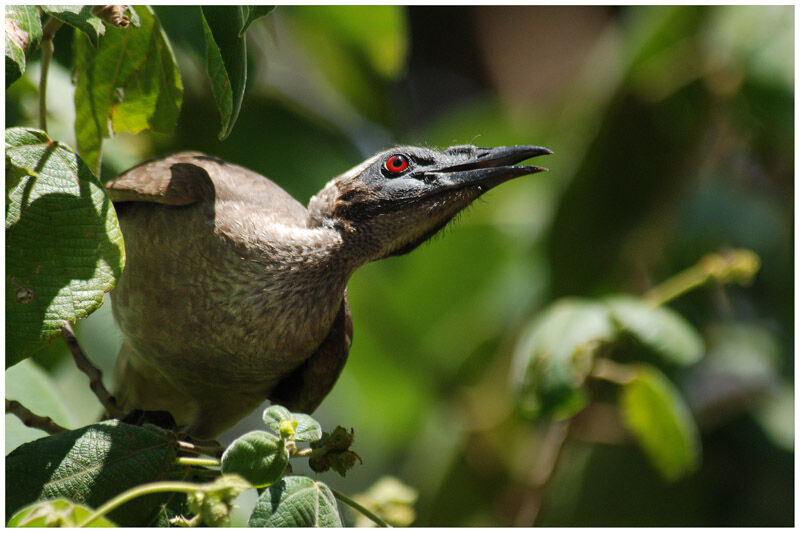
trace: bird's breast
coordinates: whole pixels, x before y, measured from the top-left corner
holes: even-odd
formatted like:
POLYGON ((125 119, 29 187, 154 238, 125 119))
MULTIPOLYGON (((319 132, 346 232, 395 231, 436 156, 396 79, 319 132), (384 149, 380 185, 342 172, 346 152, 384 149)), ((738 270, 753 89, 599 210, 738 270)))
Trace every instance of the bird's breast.
MULTIPOLYGON (((127 341, 137 354, 183 389, 201 390, 205 385, 229 384, 258 393, 266 391, 310 356, 326 336, 343 298, 347 276, 286 245, 243 248, 218 232, 188 232, 181 241, 160 239, 158 228, 152 228, 151 239, 126 239, 127 267, 112 295, 113 311, 127 341)), ((160 210, 157 216, 163 225, 184 224, 191 211, 160 210)), ((130 220, 122 218, 123 235, 130 220)))

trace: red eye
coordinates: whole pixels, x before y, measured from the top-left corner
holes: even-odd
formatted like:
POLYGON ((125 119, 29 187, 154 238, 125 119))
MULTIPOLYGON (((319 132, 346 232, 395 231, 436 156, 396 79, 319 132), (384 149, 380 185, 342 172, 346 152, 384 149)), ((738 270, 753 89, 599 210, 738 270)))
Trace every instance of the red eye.
POLYGON ((405 156, 401 155, 394 155, 389 157, 384 164, 385 169, 392 173, 400 173, 404 171, 408 168, 409 164, 408 160, 405 156))

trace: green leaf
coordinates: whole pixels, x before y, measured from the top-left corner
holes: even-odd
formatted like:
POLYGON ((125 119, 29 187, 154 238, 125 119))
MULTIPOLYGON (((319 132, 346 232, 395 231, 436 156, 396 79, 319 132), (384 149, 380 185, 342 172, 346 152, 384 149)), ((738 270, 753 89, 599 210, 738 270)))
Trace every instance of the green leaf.
POLYGON ((621 390, 620 405, 624 422, 638 441, 651 462, 665 479, 674 481, 695 471, 699 463, 700 445, 697 428, 688 408, 672 383, 656 368, 646 365, 636 365, 636 376, 621 390))
POLYGON ((24 359, 43 346, 46 341, 59 333, 62 325, 87 316, 101 305, 103 294, 111 290, 122 271, 125 256, 122 238, 115 212, 101 185, 80 158, 69 148, 52 140, 42 131, 23 128, 6 129, 6 163, 7 173, 18 177, 16 185, 7 192, 6 235, 6 365, 10 366, 24 359))
POLYGON ((252 431, 236 439, 225 451, 222 457, 222 472, 239 474, 256 487, 262 487, 272 484, 281 477, 289 461, 289 454, 282 439, 264 431, 252 431))
POLYGON ((5 10, 5 46, 6 62, 5 71, 7 88, 24 73, 26 66, 26 58, 30 51, 35 50, 41 38, 42 30, 40 18, 35 5, 6 5, 5 10))
POLYGON ((247 10, 247 18, 242 28, 239 33, 240 37, 244 35, 254 21, 269 14, 276 6, 267 6, 259 5, 257 6, 245 6, 247 10))
POLYGON ((782 383, 756 406, 754 417, 772 443, 788 451, 794 451, 795 429, 795 416, 794 387, 789 383, 782 383))
POLYGON ((219 135, 220 140, 227 138, 233 128, 239 113, 244 94, 247 75, 246 44, 244 37, 239 34, 244 25, 244 6, 202 6, 203 26, 206 39, 207 67, 213 95, 220 113, 222 126, 219 135))
POLYGON ((302 413, 292 413, 287 409, 279 405, 274 405, 265 409, 262 417, 268 429, 281 436, 287 431, 287 426, 291 428, 291 434, 285 437, 298 442, 311 442, 316 441, 322 438, 322 430, 320 424, 310 416, 302 413))
POLYGON ((174 55, 159 23, 149 6, 138 6, 139 24, 123 28, 109 27, 98 47, 94 48, 78 33, 74 40, 74 74, 76 79, 75 102, 76 113, 75 128, 78 150, 88 165, 99 173, 99 167, 102 139, 109 136, 109 126, 113 133, 125 132, 136 133, 146 129, 164 133, 170 133, 176 124, 182 101, 183 90, 174 55))
POLYGON ((42 5, 42 10, 47 14, 79 30, 88 37, 91 42, 92 46, 97 46, 100 38, 104 34, 106 29, 102 19, 92 13, 93 5, 42 5))
POLYGON ((389 83, 398 80, 404 71, 408 50, 409 27, 405 6, 329 6, 315 5, 311 6, 285 6, 288 15, 296 36, 314 60, 315 64, 339 94, 343 95, 356 109, 369 118, 388 122, 393 119, 385 114, 390 96, 387 90, 389 83))
MULTIPOLYGON (((55 384, 48 374, 43 371, 31 359, 27 359, 6 370, 6 398, 17 401, 37 415, 47 416, 63 427, 74 427, 74 420, 66 407, 68 403, 59 395, 55 384)), ((48 436, 43 430, 27 427, 15 416, 6 413, 5 442, 6 454, 24 443, 48 436)))
POLYGON ((550 415, 560 418, 570 417, 582 409, 587 400, 581 388, 591 368, 595 353, 603 346, 616 338, 615 329, 606 306, 587 300, 567 298, 554 303, 530 324, 515 352, 512 379, 515 383, 520 407, 525 414, 531 417, 550 415))
MULTIPOLYGON (((93 514, 94 510, 86 506, 80 505, 64 498, 60 498, 52 500, 38 502, 22 509, 13 516, 7 523, 7 527, 76 527, 93 514)), ((84 527, 116 527, 114 523, 103 517, 98 517, 84 527)))
POLYGON ((668 362, 685 366, 691 365, 699 361, 705 353, 705 347, 702 338, 692 325, 681 316, 666 307, 654 307, 641 299, 629 296, 616 296, 604 300, 610 309, 613 320, 620 329, 632 335, 668 362))
POLYGON ((249 527, 343 527, 335 498, 329 488, 323 482, 316 482, 310 478, 299 476, 287 476, 278 483, 271 486, 261 494, 251 515, 248 523, 249 527))
MULTIPOLYGON (((174 437, 166 432, 125 424, 118 421, 108 421, 47 437, 22 445, 6 457, 6 518, 16 510, 35 501, 59 498, 67 498, 77 503, 98 507, 114 496, 132 487, 165 478, 169 475, 176 458, 174 437)), ((135 499, 112 512, 109 517, 120 525, 141 525, 157 513, 166 496, 156 494, 135 499)))

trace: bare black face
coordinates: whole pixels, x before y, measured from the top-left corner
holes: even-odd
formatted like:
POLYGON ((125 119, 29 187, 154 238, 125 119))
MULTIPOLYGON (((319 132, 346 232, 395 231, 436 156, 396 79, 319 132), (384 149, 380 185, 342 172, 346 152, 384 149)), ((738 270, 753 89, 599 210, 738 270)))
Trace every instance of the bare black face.
POLYGON ((532 157, 553 153, 548 149, 535 146, 521 146, 490 148, 481 148, 468 145, 452 146, 442 152, 418 147, 399 147, 380 154, 359 176, 349 189, 341 191, 340 199, 344 210, 338 213, 353 221, 393 211, 425 206, 434 200, 447 204, 468 198, 472 200, 487 190, 513 178, 546 170, 537 166, 515 165, 532 157))
POLYGON ((489 148, 461 145, 441 151, 418 147, 398 147, 381 153, 359 166, 333 180, 308 206, 314 221, 327 220, 343 228, 361 244, 375 250, 370 256, 374 259, 409 252, 443 227, 460 211, 488 190, 510 179, 547 170, 541 167, 516 164, 532 157, 552 153, 548 149, 536 146, 520 146, 489 148))

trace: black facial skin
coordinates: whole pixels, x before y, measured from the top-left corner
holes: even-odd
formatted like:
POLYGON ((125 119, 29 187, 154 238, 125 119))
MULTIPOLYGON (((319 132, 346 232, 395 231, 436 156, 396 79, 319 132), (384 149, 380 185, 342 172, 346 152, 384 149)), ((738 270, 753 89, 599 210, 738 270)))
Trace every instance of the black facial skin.
POLYGON ((454 197, 459 190, 472 190, 480 194, 501 183, 520 176, 545 171, 542 167, 515 164, 529 158, 552 153, 546 148, 534 146, 522 146, 491 148, 481 148, 468 145, 452 146, 442 152, 416 147, 400 147, 386 152, 361 174, 360 181, 363 186, 346 191, 339 199, 353 207, 339 214, 350 220, 354 220, 420 205, 426 199, 454 197), (392 172, 386 162, 396 155, 406 157, 409 166, 402 172, 392 172))
POLYGON ((375 157, 369 165, 355 176, 341 179, 331 218, 348 231, 361 246, 381 250, 375 258, 408 253, 445 226, 455 215, 488 190, 513 178, 546 170, 537 166, 515 165, 531 157, 552 153, 548 149, 535 146, 522 146, 485 148, 463 145, 440 151, 417 147, 400 147, 389 150, 375 157))

